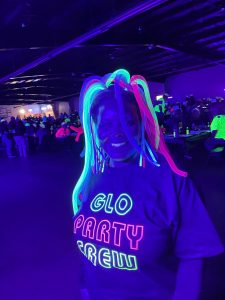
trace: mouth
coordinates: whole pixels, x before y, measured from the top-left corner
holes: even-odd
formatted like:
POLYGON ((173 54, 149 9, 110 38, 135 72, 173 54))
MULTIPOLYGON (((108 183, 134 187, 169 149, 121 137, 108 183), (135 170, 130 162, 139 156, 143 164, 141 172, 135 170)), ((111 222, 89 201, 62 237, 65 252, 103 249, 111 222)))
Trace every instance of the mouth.
POLYGON ((125 145, 127 142, 123 142, 121 143, 112 143, 112 145, 111 143, 112 147, 116 147, 117 148, 125 145))

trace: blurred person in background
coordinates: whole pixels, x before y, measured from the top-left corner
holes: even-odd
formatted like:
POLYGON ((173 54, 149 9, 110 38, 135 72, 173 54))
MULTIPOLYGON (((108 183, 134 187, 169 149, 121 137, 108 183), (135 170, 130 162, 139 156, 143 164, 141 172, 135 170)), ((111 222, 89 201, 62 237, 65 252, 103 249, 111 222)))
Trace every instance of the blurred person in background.
POLYGON ((15 156, 13 152, 13 146, 14 144, 13 135, 10 131, 8 127, 7 120, 6 122, 3 118, 0 123, 0 133, 2 140, 3 145, 5 145, 7 157, 10 158, 14 158, 15 156))
POLYGON ((27 146, 25 138, 26 128, 22 121, 18 119, 16 122, 16 124, 14 138, 19 154, 20 157, 27 157, 27 146))
POLYGON ((211 135, 212 136, 208 139, 207 140, 205 144, 206 148, 209 152, 213 152, 216 153, 224 151, 225 145, 225 111, 224 107, 221 111, 221 114, 214 116, 214 117, 210 125, 211 135))

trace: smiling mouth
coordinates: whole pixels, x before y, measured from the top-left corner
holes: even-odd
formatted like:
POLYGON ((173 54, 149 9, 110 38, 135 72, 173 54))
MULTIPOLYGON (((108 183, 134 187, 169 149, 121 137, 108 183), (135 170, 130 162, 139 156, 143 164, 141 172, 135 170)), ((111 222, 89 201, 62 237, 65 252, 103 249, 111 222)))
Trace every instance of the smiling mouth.
POLYGON ((121 143, 112 143, 112 146, 115 147, 120 147, 126 144, 128 142, 123 142, 121 143))

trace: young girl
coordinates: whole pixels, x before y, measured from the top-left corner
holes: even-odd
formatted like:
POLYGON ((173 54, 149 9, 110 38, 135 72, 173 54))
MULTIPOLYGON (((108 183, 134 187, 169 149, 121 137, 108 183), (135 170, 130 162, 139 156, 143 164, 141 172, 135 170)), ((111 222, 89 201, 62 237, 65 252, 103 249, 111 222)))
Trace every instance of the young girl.
POLYGON ((77 245, 83 261, 82 281, 85 299, 98 300, 140 300, 155 299, 159 300, 174 299, 191 300, 198 299, 200 291, 202 263, 203 258, 222 253, 224 249, 201 201, 186 173, 178 169, 174 163, 164 143, 149 95, 148 85, 142 76, 130 76, 126 70, 118 70, 113 73, 103 77, 92 77, 85 81, 81 93, 81 113, 85 139, 85 161, 83 171, 75 187, 73 195, 74 219, 74 231, 77 245))

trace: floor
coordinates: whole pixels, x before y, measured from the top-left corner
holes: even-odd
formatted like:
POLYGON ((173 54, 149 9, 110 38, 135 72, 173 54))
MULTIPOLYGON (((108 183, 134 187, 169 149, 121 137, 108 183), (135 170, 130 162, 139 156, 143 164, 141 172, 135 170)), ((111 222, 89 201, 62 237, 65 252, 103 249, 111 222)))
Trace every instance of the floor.
MULTIPOLYGON (((0 300, 70 300, 78 299, 78 285, 77 262, 74 249, 74 244, 72 232, 72 217, 71 196, 73 188, 82 167, 82 160, 79 156, 80 149, 78 145, 74 152, 64 149, 62 151, 39 153, 34 154, 25 159, 20 158, 8 159, 0 156, 0 236, 1 240, 0 247, 0 300)), ((197 160, 185 163, 202 194, 207 208, 221 237, 225 244, 225 165, 215 163, 211 161, 207 165, 197 160)), ((225 255, 207 259, 204 267, 202 300, 225 300, 225 255)))

